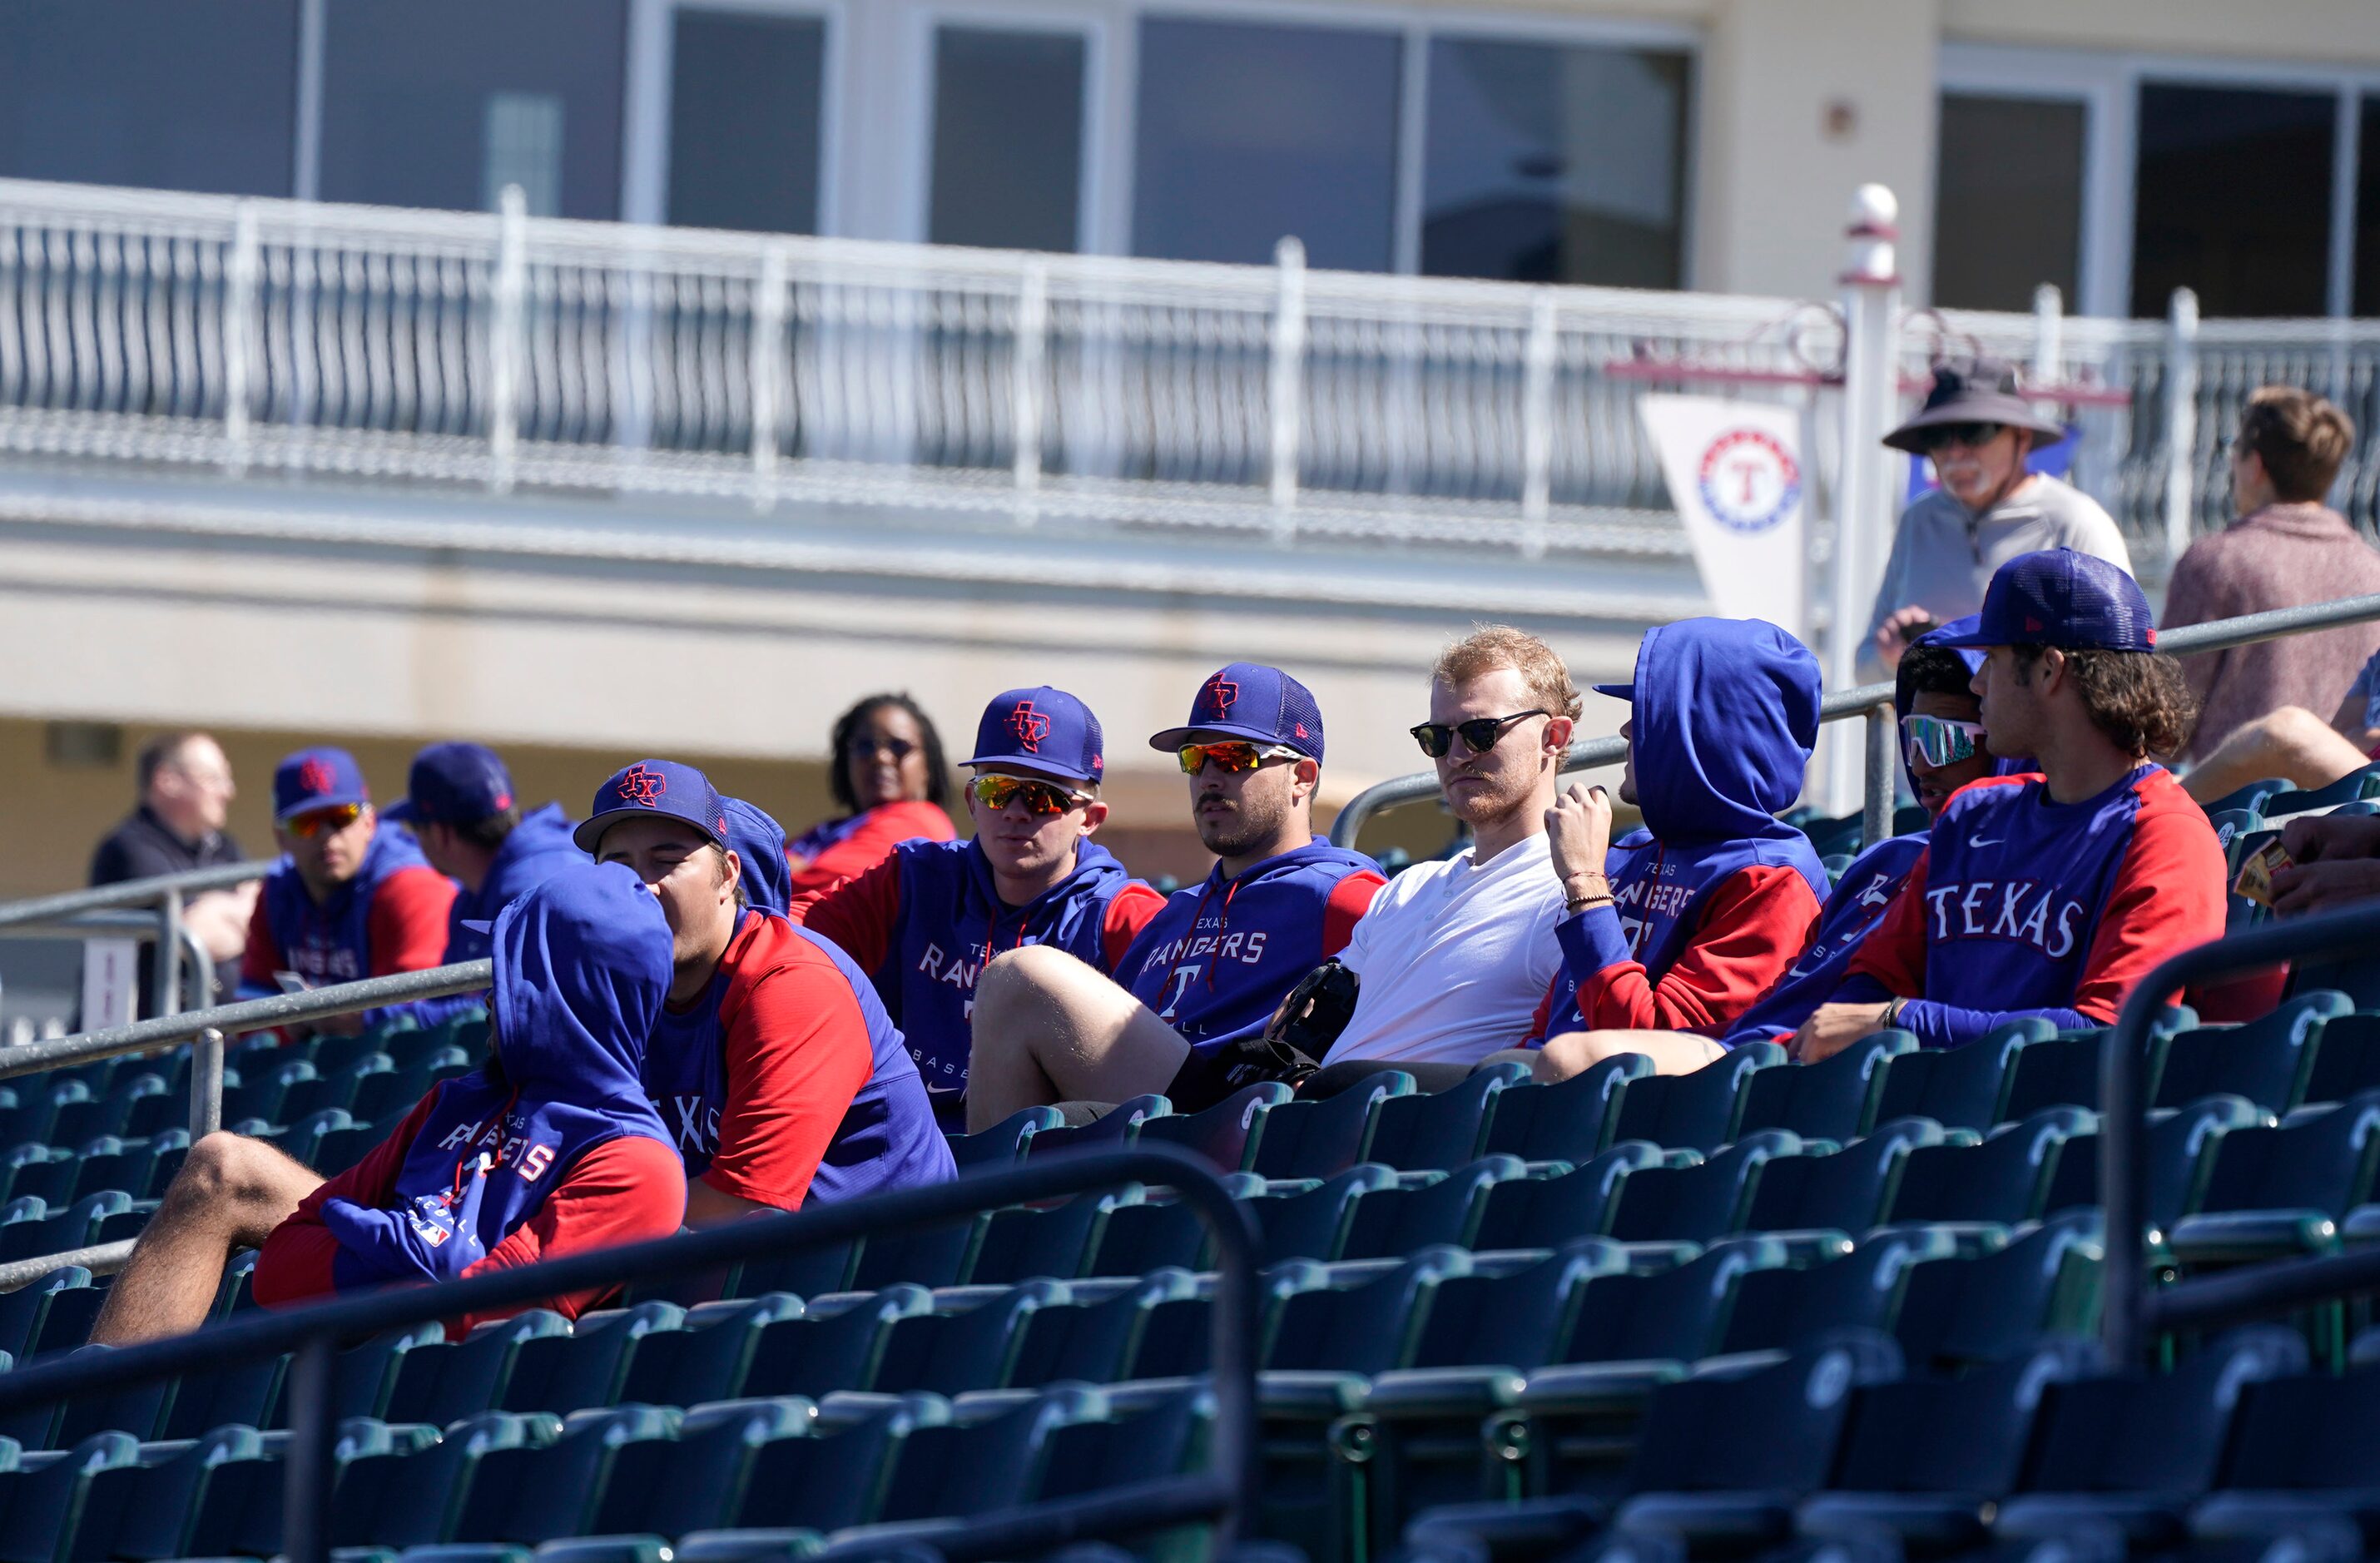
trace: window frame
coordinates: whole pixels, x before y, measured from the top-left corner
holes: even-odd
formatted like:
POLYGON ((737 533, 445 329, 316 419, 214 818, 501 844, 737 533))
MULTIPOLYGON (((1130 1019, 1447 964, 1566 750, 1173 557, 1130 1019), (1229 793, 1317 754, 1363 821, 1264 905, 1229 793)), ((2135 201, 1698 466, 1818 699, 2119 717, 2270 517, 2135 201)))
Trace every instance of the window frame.
MULTIPOLYGON (((2131 317, 2132 244, 2137 205, 2139 93, 2144 84, 2328 93, 2334 100, 2333 168, 2325 292, 2326 316, 2344 319, 2351 312, 2362 109, 2366 99, 2380 100, 2380 69, 2308 65, 2284 61, 2216 59, 2145 53, 1998 45, 1947 40, 1940 45, 1934 110, 1937 143, 1941 95, 1950 93, 2080 102, 2085 110, 2080 299, 2065 301, 2070 313, 2131 317)), ((2166 313, 2165 300, 2156 300, 2153 315, 2166 313)))

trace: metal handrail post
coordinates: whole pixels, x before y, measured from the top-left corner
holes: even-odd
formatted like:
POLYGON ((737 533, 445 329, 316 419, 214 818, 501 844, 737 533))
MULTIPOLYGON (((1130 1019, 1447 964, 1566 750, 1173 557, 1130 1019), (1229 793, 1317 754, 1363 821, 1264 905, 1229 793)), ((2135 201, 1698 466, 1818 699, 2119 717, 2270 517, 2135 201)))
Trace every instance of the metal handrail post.
POLYGON ((221 1029, 209 1025, 193 1039, 190 1072, 191 1098, 188 1127, 192 1144, 220 1128, 225 1048, 225 1035, 221 1029))
MULTIPOLYGON (((305 1350, 323 1341, 323 1363, 337 1342, 395 1328, 538 1302, 556 1296, 697 1273, 851 1240, 913 1232, 982 1210, 1042 1202, 1131 1182, 1173 1190, 1216 1238, 1219 1274, 1209 1327, 1216 1414, 1210 1472, 953 1522, 925 1537, 953 1563, 1035 1555, 1095 1527, 1135 1532, 1211 1514, 1223 1550, 1256 1509, 1260 1480, 1257 1387, 1259 1335, 1257 1237, 1253 1218, 1204 1162, 1172 1146, 1062 1153, 946 1182, 765 1217, 428 1286, 395 1286, 287 1309, 249 1311, 193 1332, 102 1352, 77 1352, 0 1374, 0 1414, 88 1397, 182 1375, 301 1352, 288 1406, 300 1444, 332 1424, 333 1373, 306 1370, 305 1350)), ((285 1531, 282 1551, 293 1560, 328 1558, 325 1480, 295 1446, 284 1464, 285 1514, 309 1529, 285 1531)))
POLYGON ((1869 850, 1891 836, 1898 781, 1896 733, 1897 709, 1889 702, 1869 706, 1865 715, 1864 777, 1861 850, 1869 850))
POLYGON ((171 1015, 181 1010, 180 967, 184 903, 181 891, 169 887, 161 893, 158 903, 159 932, 155 942, 152 963, 152 981, 155 1015, 171 1015))
MULTIPOLYGON (((2196 946, 2164 961, 2136 987, 2103 1043, 2100 1066, 2102 1109, 2098 1153, 2105 1214, 2102 1339, 2109 1363, 2125 1368, 2143 1362, 2154 1315, 2166 1312, 2145 1290, 2147 1227, 2146 1109, 2148 1026, 2171 994, 2217 979, 2270 967, 2282 961, 2304 962, 2368 953, 2380 945, 2380 901, 2342 912, 2267 926, 2196 946)), ((2334 1264, 2333 1260, 2289 1261, 2291 1272, 2334 1264)), ((2193 1293, 2211 1282, 2192 1282, 2193 1293)))
POLYGON ((329 1563, 333 1490, 336 1473, 335 1448, 337 1436, 334 1397, 337 1338, 317 1332, 297 1349, 288 1373, 287 1398, 290 1410, 290 1438, 285 1456, 283 1554, 287 1563, 329 1563))

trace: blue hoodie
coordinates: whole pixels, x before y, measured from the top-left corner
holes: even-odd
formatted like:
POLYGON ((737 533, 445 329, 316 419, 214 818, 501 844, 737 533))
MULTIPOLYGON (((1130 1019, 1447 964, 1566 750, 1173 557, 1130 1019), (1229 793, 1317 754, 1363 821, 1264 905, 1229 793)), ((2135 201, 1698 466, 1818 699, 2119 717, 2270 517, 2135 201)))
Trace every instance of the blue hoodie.
POLYGON ((552 875, 497 915, 492 931, 494 1026, 500 1075, 483 1068, 439 1084, 403 1162, 390 1207, 371 1208, 337 1197, 323 1202, 320 1217, 339 1245, 332 1274, 337 1288, 457 1278, 524 1222, 589 1149, 623 1135, 672 1143, 640 1081, 645 1045, 672 980, 671 935, 656 899, 624 866, 582 863, 552 875))
MULTIPOLYGON (((443 963, 451 964, 484 958, 490 954, 490 934, 484 929, 505 906, 562 869, 587 862, 589 857, 571 840, 572 826, 558 804, 551 803, 522 817, 500 845, 479 891, 460 887, 449 914, 449 933, 443 963)), ((480 995, 459 995, 448 999, 422 1001, 415 1006, 416 1019, 426 1027, 483 1002, 480 995)))
POLYGON ((1325 959, 1339 952, 1384 879, 1372 859, 1317 837, 1312 842, 1254 865, 1227 882, 1219 862, 1200 886, 1178 891, 1142 929, 1116 966, 1116 978, 1199 1051, 1211 1051, 1262 1031, 1291 987, 1325 959))
MULTIPOLYGON (((264 878, 260 894, 262 913, 284 965, 314 987, 355 981, 371 975, 370 915, 374 899, 384 881, 409 869, 434 874, 408 832, 383 823, 377 828, 357 874, 319 906, 311 898, 294 863, 285 854, 264 878)), ((367 1028, 399 1013, 414 1013, 420 1001, 413 1005, 388 1006, 362 1012, 367 1028)), ((270 996, 280 989, 244 977, 238 989, 241 998, 270 996)), ((439 876, 435 881, 443 889, 453 883, 439 876)))
POLYGON ((1567 918, 1556 930, 1565 958, 1543 1035, 1602 1027, 1689 1030, 1717 1035, 1772 985, 1802 950, 1829 887, 1824 866, 1804 833, 1775 818, 1799 795, 1816 732, 1821 686, 1816 660, 1796 638, 1765 621, 1702 618, 1653 628, 1642 639, 1632 685, 1600 686, 1632 700, 1632 770, 1645 825, 1613 844, 1606 863, 1615 902, 1567 918), (1689 983, 1662 984, 1673 966, 1707 934, 1711 949, 1689 983), (1715 894, 1733 898, 1715 909, 1715 894))
POLYGON ((727 823, 727 845, 738 855, 747 902, 750 907, 781 916, 787 916, 791 891, 791 871, 785 852, 785 836, 780 824, 757 806, 739 798, 722 795, 722 802, 727 823))

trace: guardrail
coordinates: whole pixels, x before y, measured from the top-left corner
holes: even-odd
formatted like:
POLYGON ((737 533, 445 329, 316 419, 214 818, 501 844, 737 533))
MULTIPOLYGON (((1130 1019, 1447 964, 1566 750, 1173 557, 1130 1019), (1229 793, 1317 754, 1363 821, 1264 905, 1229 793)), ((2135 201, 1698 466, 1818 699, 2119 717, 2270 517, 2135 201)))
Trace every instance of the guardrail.
MULTIPOLYGON (((2159 632, 2158 649, 2178 656, 2205 653, 2344 624, 2380 620, 2380 593, 2272 611, 2159 632)), ((1865 685, 1827 697, 1821 705, 1821 722, 1863 716, 1867 721, 1863 814, 1863 850, 1889 834, 1893 795, 1900 778, 1891 682, 1865 685)), ((1329 837, 1335 845, 1353 848, 1363 827, 1381 809, 1439 796, 1435 771, 1412 773, 1379 782, 1355 794, 1334 818, 1329 837)), ((1619 764, 1626 754, 1626 742, 1615 736, 1573 745, 1561 770, 1566 775, 1619 764)))
POLYGON ((171 1015, 181 1010, 183 965, 187 960, 206 984, 195 991, 211 999, 214 975, 212 960, 183 926, 182 912, 189 894, 228 888, 261 878, 274 866, 273 860, 251 860, 0 903, 0 930, 13 928, 88 930, 97 928, 153 938, 157 952, 152 976, 152 1004, 159 1015, 171 1015), (106 918, 99 915, 153 907, 155 925, 106 918))
POLYGON ((667 1279, 857 1238, 912 1232, 977 1212, 1136 1182, 1172 1189, 1216 1237, 1219 1265, 1209 1327, 1215 1422, 1208 1471, 906 1530, 905 1536, 933 1546, 953 1563, 1029 1556, 1076 1539, 1134 1535, 1188 1521, 1215 1521, 1220 1548, 1230 1545, 1258 1496, 1257 1235, 1249 1215, 1196 1157, 1170 1146, 1068 1153, 938 1184, 738 1221, 730 1225, 425 1287, 399 1287, 286 1310, 251 1312, 179 1337, 104 1351, 85 1351, 0 1374, 0 1413, 29 1410, 181 1375, 295 1354, 287 1387, 291 1436, 285 1460, 283 1556, 291 1563, 328 1563, 336 1428, 332 1395, 339 1343, 395 1328, 637 1281, 667 1279))
POLYGON ((2338 913, 2266 926, 2195 947, 2164 962, 2137 986, 2104 1042, 2100 1062, 2102 1109, 2098 1152, 2106 1231, 2102 1338, 2110 1363, 2126 1367, 2145 1363, 2149 1343, 2161 1332, 2204 1329, 2286 1312, 2326 1298, 2380 1293, 2380 1248, 2263 1263, 2157 1287, 2148 1285, 2147 1031, 2167 997, 2182 989, 2268 968, 2283 961, 2305 963, 2350 956, 2370 958, 2380 947, 2380 901, 2338 913))
MULTIPOLYGON (((1270 268, 727 233, 528 217, 516 199, 496 213, 432 212, 0 179, 0 448, 216 467, 743 498, 912 505, 1038 516, 1682 555, 1685 547, 1633 404, 1645 389, 1718 389, 1814 411, 1813 491, 1830 494, 1838 479, 1843 322, 1833 305, 1778 298, 1309 271, 1293 240, 1270 268)), ((2143 549, 2223 520, 2222 452, 2248 391, 2273 377, 2326 391, 2370 433, 2380 421, 2380 322, 2200 321, 2184 298, 2168 321, 2064 317, 2052 289, 2034 313, 1911 310, 1893 328, 1903 405, 1938 357, 1986 352, 2026 365, 2034 383, 2076 388, 2074 472, 2143 549)), ((2380 468, 2359 450, 2339 487, 2349 512, 2369 525, 2380 508, 2380 468)))

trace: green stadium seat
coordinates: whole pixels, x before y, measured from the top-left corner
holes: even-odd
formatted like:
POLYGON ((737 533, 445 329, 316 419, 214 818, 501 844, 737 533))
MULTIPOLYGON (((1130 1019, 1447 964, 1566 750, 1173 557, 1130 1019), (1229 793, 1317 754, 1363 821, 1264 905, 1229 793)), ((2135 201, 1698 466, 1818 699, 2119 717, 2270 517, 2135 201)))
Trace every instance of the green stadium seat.
POLYGON ((959 1285, 972 1268, 991 1219, 990 1212, 979 1212, 964 1218, 920 1230, 868 1237, 862 1242, 852 1285, 855 1290, 870 1290, 903 1282, 932 1288, 959 1285))
POLYGON ((1145 1275, 1080 1280, 1069 1286, 1065 1302, 1043 1303, 1026 1318, 1002 1387, 1037 1389, 1060 1381, 1104 1383, 1120 1379, 1158 1302, 1196 1298, 1198 1285, 1189 1270, 1165 1267, 1145 1275))
POLYGON ((2303 1102, 2311 1104, 2342 1101, 2367 1091, 2380 1089, 2380 1013, 2355 1012, 2330 1018, 2324 1025, 2322 1040, 2306 1080, 2303 1102))
MULTIPOLYGON (((1556 1249, 1581 1239, 1602 1234, 1623 1181, 1642 1170, 1663 1167, 1666 1155, 1657 1146, 1639 1141, 1619 1144, 1575 1169, 1554 1177, 1500 1181, 1487 1190, 1471 1246, 1477 1252, 1556 1249)), ((1693 1153, 1674 1153, 1682 1159, 1693 1153)))
POLYGON ((1716 1355, 1727 1359, 1756 1354, 1779 1357, 1833 1329, 1852 1327, 1891 1334, 1910 1278, 1932 1263, 1956 1263, 1957 1242, 1946 1232, 1918 1230, 1880 1232, 1859 1243, 1851 1254, 1804 1266, 1753 1271, 1742 1278, 1716 1355))
POLYGON ((1689 1165, 1650 1167, 1631 1172, 1620 1184, 1603 1230, 1620 1242, 1684 1242, 1701 1245, 1740 1228, 1763 1169, 1772 1157, 1798 1156, 1800 1139, 1789 1131, 1768 1130, 1735 1142, 1706 1161, 1689 1165))
POLYGON ((2176 1036, 2168 1042, 2151 1105, 2176 1107, 2209 1095, 2237 1095, 2276 1112, 2285 1111, 2301 1102, 2328 1020, 2352 1012, 2352 1007, 2343 994, 2325 990, 2293 998, 2262 1019, 2231 1028, 2201 1027, 2176 1036))
POLYGON ((572 1544, 582 1563, 600 1563, 603 1540, 614 1539, 616 1563, 636 1563, 642 1555, 633 1545, 620 1546, 616 1538, 662 1538, 724 1526, 741 1508, 759 1451, 771 1442, 808 1436, 817 1408, 800 1398, 736 1400, 701 1405, 686 1411, 674 1438, 634 1441, 619 1449, 588 1528, 591 1534, 572 1544))
POLYGON ((1142 1193, 1137 1186, 1081 1195, 1045 1206, 1014 1206, 992 1213, 967 1278, 970 1284, 1003 1284, 1038 1278, 1069 1279, 1082 1273, 1116 1209, 1139 1201, 1142 1193))
POLYGON ((2168 1240, 2175 1254, 2186 1265, 2204 1266, 2330 1251, 2338 1244, 2338 1222, 2371 1195, 2375 1170, 2380 1170, 2380 1094, 2370 1094, 2333 1106, 2301 1109, 2277 1127, 2242 1127, 2223 1134, 2196 1210, 2174 1222, 2168 1240))
POLYGON ((980 1133, 952 1135, 949 1141, 954 1161, 962 1173, 978 1168, 1006 1166, 1022 1158, 1032 1137, 1040 1132, 1062 1126, 1064 1119, 1054 1107, 1038 1106, 1023 1109, 980 1133))
POLYGON ((904 1315, 890 1321, 875 1373, 867 1387, 879 1394, 932 1390, 948 1395, 994 1388, 1003 1384, 1025 1322, 1037 1309, 1066 1302, 1065 1286, 1054 1281, 1029 1281, 1008 1287, 959 1287, 936 1292, 932 1312, 904 1315))
MULTIPOLYGON (((881 1397, 863 1396, 820 1406, 815 1436, 766 1441, 754 1452, 735 1525, 742 1530, 785 1536, 806 1550, 815 1550, 820 1534, 867 1523, 881 1511, 895 1459, 916 1430, 947 1424, 952 1414, 948 1403, 934 1396, 881 1397)), ((677 1554, 722 1558, 747 1555, 731 1552, 716 1533, 699 1533, 680 1538, 677 1554)))
POLYGON ((1894 1057, 1887 1066, 1885 1085, 1876 1110, 1876 1122, 1909 1117, 1926 1117, 1949 1129, 1986 1130, 2004 1120, 2003 1107, 2014 1056, 2027 1044, 2051 1040, 2057 1033, 2049 1022, 2039 1017, 2027 1017, 1998 1027, 1963 1047, 1943 1049, 1921 1048, 1894 1057))
MULTIPOLYGON (((957 1407, 953 1422, 915 1426, 901 1443, 876 1516, 880 1522, 897 1524, 941 1519, 964 1519, 1018 1504, 1038 1480, 1051 1433, 1068 1424, 1099 1419, 1105 1409, 1101 1395, 1086 1387, 1060 1386, 1045 1391, 1007 1393, 970 1399, 973 1403, 957 1407)), ((854 1539, 853 1532, 832 1538, 839 1543, 854 1539)))
MULTIPOLYGON (((686 1312, 680 1328, 650 1330, 638 1341, 619 1398, 638 1403, 690 1405, 732 1399, 747 1376, 763 1328, 781 1320, 802 1317, 805 1310, 802 1300, 782 1292, 753 1299, 713 1302, 696 1305, 686 1312)), ((698 1528, 712 1528, 724 1521, 711 1521, 698 1528)))
POLYGON ((1366 1158, 1375 1109, 1384 1101, 1415 1093, 1415 1077, 1401 1070, 1384 1070, 1331 1097, 1318 1100, 1299 1099, 1267 1111, 1265 1135, 1247 1169, 1268 1179, 1326 1178, 1343 1171, 1366 1158))
POLYGON ((2103 1247, 2096 1211, 2051 1217, 1994 1253, 1919 1266, 1910 1276, 1893 1331, 1912 1372, 1955 1372, 2019 1355, 2046 1335, 2088 1333, 2097 1327, 2103 1247))
MULTIPOLYGON (((2169 1231, 2185 1212, 2198 1207, 2221 1137, 2233 1130, 2271 1125, 2273 1115, 2239 1096, 2206 1097, 2153 1118, 2147 1132, 2148 1216, 2158 1232, 2169 1231)), ((2043 1209, 2046 1216, 2095 1207, 2101 1203, 2098 1134, 2095 1132, 2071 1136, 2062 1149, 2043 1209)))
POLYGON ((2240 810, 2260 812, 2264 802, 2270 797, 2291 791, 2292 784, 2283 778, 2267 778, 2246 785, 2204 806, 2211 818, 2216 812, 2240 810))
POLYGON ((377 1454, 351 1460, 341 1466, 332 1513, 332 1539, 334 1546, 398 1548, 433 1544, 450 1534, 460 1518, 461 1507, 481 1457, 499 1449, 548 1447, 561 1436, 562 1422, 552 1414, 486 1412, 453 1423, 437 1443, 423 1450, 377 1454))
POLYGON ((934 1297, 924 1288, 904 1284, 871 1292, 809 1298, 802 1315, 761 1326, 745 1379, 733 1392, 748 1398, 801 1395, 819 1400, 834 1392, 867 1389, 874 1378, 891 1325, 903 1318, 931 1312, 934 1297))
POLYGON ((1526 1178, 1526 1165, 1515 1157, 1490 1156, 1442 1174, 1413 1174, 1394 1185, 1358 1191, 1337 1250, 1309 1257, 1353 1260, 1399 1258, 1432 1244, 1469 1247, 1488 1190, 1500 1182, 1526 1178))
POLYGON ((531 1339, 568 1336, 571 1327, 560 1315, 546 1309, 531 1309, 508 1318, 481 1323, 462 1341, 437 1340, 418 1345, 401 1356, 384 1412, 389 1421, 444 1425, 488 1412, 504 1396, 521 1344, 531 1339))
POLYGON ((482 1453, 472 1469, 459 1515, 448 1540, 533 1544, 587 1533, 609 1489, 611 1474, 624 1448, 635 1443, 674 1436, 681 1415, 674 1408, 624 1405, 579 1411, 565 1419, 562 1436, 549 1446, 497 1448, 482 1453))
POLYGON ((90 1475, 83 1521, 68 1552, 69 1563, 101 1563, 107 1559, 171 1559, 188 1555, 208 1485, 218 1467, 234 1460, 262 1460, 263 1437, 252 1426, 234 1425, 215 1429, 159 1460, 102 1469, 90 1475))
POLYGON ((1689 1148, 1706 1154, 1733 1140, 1742 1109, 1746 1084, 1757 1071, 1786 1064, 1784 1050, 1773 1043, 1745 1043, 1699 1070, 1682 1075, 1649 1074, 1632 1080, 1623 1093, 1614 1132, 1616 1141, 1644 1140, 1667 1148, 1689 1148))
POLYGON ((1892 1224, 1925 1223, 1963 1229, 1989 1246, 1996 1246, 2008 1227, 2039 1217, 2067 1139, 2095 1127, 2095 1116, 2079 1108, 2048 1108, 2020 1123, 2004 1126, 1978 1144, 1915 1146, 1907 1155, 1886 1219, 1892 1224))
POLYGON ((1384 1097, 1374 1109, 1372 1132, 1363 1159, 1403 1172, 1451 1169, 1471 1163, 1480 1153, 1499 1096, 1509 1087, 1528 1082, 1528 1069, 1514 1062, 1479 1068, 1446 1090, 1384 1097))
POLYGON ((1944 1144, 1944 1131, 1928 1119, 1904 1119, 1887 1123, 1830 1155, 1805 1142, 1803 1155, 1772 1157, 1762 1168, 1739 1229, 1775 1236, 1802 1254, 1840 1251, 1882 1218, 1909 1152, 1918 1147, 1944 1144))
POLYGON ((85 1247, 94 1242, 103 1219, 131 1209, 131 1196, 119 1190, 107 1190, 78 1199, 66 1208, 35 1220, 16 1222, 0 1227, 0 1262, 32 1258, 85 1247))
POLYGON ((1540 1172, 1557 1161, 1572 1167, 1585 1164, 1610 1145, 1622 1096, 1629 1082, 1652 1072, 1651 1060, 1640 1054, 1623 1054, 1601 1061, 1568 1080, 1551 1084, 1519 1084, 1499 1096, 1484 1149, 1486 1154, 1516 1156, 1540 1172))
POLYGON ((1358 1196, 1371 1191, 1395 1188, 1397 1176, 1386 1168, 1367 1161, 1307 1188, 1292 1182, 1245 1202, 1258 1229, 1258 1263, 1270 1265, 1299 1258, 1328 1260, 1343 1247, 1358 1196))
POLYGON ((1172 1104, 1161 1095, 1148 1094, 1115 1105, 1101 1116, 1087 1122, 1041 1130, 1024 1145, 1022 1154, 1026 1158, 1075 1149, 1090 1148, 1117 1148, 1130 1143, 1136 1127, 1144 1119, 1172 1114, 1172 1104))
MULTIPOLYGON (((625 1308, 582 1315, 570 1335, 535 1337, 518 1342, 511 1372, 495 1409, 515 1412, 549 1412, 565 1415, 616 1403, 638 1343, 650 1332, 680 1328, 685 1310, 665 1302, 645 1302, 625 1308)), ((518 1538, 473 1536, 472 1540, 518 1538)))
POLYGON ((2380 1376, 2367 1370, 2340 1376, 2320 1374, 2264 1378, 2248 1386, 2233 1418, 2229 1449, 2216 1490, 2192 1509, 2188 1522, 2201 1543, 2267 1538, 2311 1519, 2345 1519, 2359 1544, 2380 1531, 2380 1494, 2372 1477, 2380 1467, 2380 1376))
POLYGON ((2327 809, 2380 796, 2380 767, 2367 767, 2324 787, 2309 790, 2286 790, 2267 794, 2259 806, 2259 812, 2268 823, 2284 819, 2289 816, 2318 809, 2327 809))
POLYGON ((1760 1070, 1746 1082, 1744 1105, 1734 1133, 1740 1137, 1768 1129, 1789 1130, 1802 1137, 1847 1142, 1867 1133, 1874 1124, 1889 1060, 1917 1048, 1915 1039, 1905 1032, 1891 1029, 1862 1039, 1820 1063, 1760 1070))
POLYGON ((101 1472, 138 1464, 139 1441, 122 1432, 101 1432, 80 1442, 63 1457, 30 1470, 11 1460, 9 1469, 0 1470, 0 1563, 67 1563, 73 1557, 87 1511, 92 1479, 101 1472))
POLYGON ((1246 1166, 1260 1145, 1268 1113, 1293 1099, 1291 1089, 1281 1082, 1263 1081, 1245 1087, 1210 1108, 1196 1113, 1158 1116, 1144 1120, 1137 1129, 1137 1144, 1169 1144, 1196 1155, 1220 1172, 1237 1171, 1246 1166))
MULTIPOLYGON (((1085 1269, 1090 1276, 1132 1278, 1173 1266, 1196 1271, 1211 1267, 1211 1243, 1204 1225, 1195 1211, 1165 1191, 1148 1191, 1138 1203, 1121 1206, 1110 1213, 1085 1269)), ((1252 1199, 1265 1193, 1265 1181, 1246 1172, 1223 1175, 1224 1187, 1237 1200, 1252 1199)))
POLYGON ((773 1257, 748 1261, 740 1266, 727 1289, 728 1296, 751 1298, 779 1291, 808 1299, 849 1290, 862 1244, 857 1239, 839 1243, 814 1245, 773 1257))

